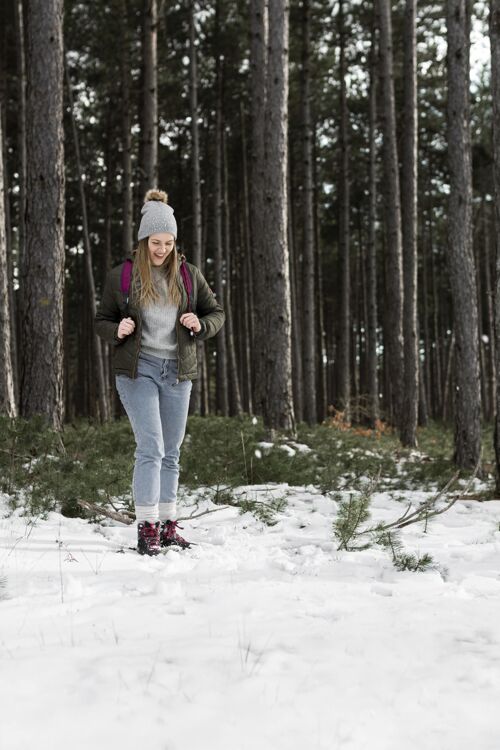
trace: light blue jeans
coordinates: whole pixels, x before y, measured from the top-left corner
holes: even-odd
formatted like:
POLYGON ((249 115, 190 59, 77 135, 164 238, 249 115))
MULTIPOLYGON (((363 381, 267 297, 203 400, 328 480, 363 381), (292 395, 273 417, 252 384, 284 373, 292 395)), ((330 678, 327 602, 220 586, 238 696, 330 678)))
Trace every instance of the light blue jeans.
POLYGON ((159 358, 141 351, 139 355, 136 380, 120 373, 115 376, 116 388, 133 429, 136 445, 132 487, 135 506, 156 506, 160 503, 175 503, 177 495, 180 449, 185 433, 192 384, 190 380, 177 382, 177 360, 159 358))

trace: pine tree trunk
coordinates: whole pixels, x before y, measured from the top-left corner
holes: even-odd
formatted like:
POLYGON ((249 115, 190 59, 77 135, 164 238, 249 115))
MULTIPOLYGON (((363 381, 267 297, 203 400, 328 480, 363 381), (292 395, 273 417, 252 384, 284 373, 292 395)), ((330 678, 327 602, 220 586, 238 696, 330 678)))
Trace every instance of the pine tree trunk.
POLYGON ((476 273, 476 301, 478 312, 478 340, 480 356, 480 382, 481 404, 481 420, 487 420, 489 408, 488 377, 488 370, 486 362, 486 354, 484 341, 483 316, 482 304, 485 297, 485 292, 483 289, 483 280, 481 270, 482 261, 481 252, 484 246, 484 196, 478 209, 476 221, 473 217, 473 225, 476 229, 478 235, 478 239, 473 245, 474 262, 476 273))
POLYGON ((360 347, 360 256, 362 245, 360 241, 352 257, 354 263, 350 262, 350 266, 353 267, 353 275, 356 283, 351 285, 350 316, 351 321, 350 330, 350 366, 351 382, 350 397, 352 402, 352 406, 348 411, 350 424, 359 422, 360 369, 359 367, 360 347))
POLYGON ((427 396, 425 388, 424 381, 423 377, 419 377, 419 381, 418 385, 419 391, 418 414, 418 422, 419 426, 425 427, 428 422, 428 415, 427 396))
POLYGON ((303 170, 303 189, 302 193, 303 213, 303 239, 302 243, 303 259, 303 277, 302 281, 303 299, 302 340, 303 345, 304 409, 304 420, 311 425, 317 423, 316 390, 316 377, 317 373, 316 352, 315 270, 315 248, 313 194, 313 162, 311 107, 310 44, 310 0, 302 0, 302 66, 301 70, 302 86, 301 98, 302 110, 303 170))
POLYGON ((11 317, 10 312, 10 296, 8 290, 9 277, 8 270, 5 212, 4 172, 3 147, 3 103, 0 99, 0 414, 13 418, 17 416, 17 406, 15 397, 12 355, 11 317))
POLYGON ((403 292, 402 247, 399 172, 397 148, 393 61, 391 3, 387 0, 379 0, 381 84, 382 92, 381 122, 383 135, 383 150, 384 184, 387 265, 386 278, 386 301, 387 309, 390 313, 390 325, 385 326, 384 348, 388 350, 384 355, 390 376, 388 380, 392 421, 399 427, 400 423, 403 395, 403 292))
MULTIPOLYGON (((223 277, 224 247, 222 229, 222 203, 223 199, 222 190, 222 109, 223 105, 222 94, 222 67, 220 55, 217 51, 216 68, 216 121, 215 125, 214 192, 214 200, 215 204, 214 217, 215 272, 215 290, 216 296, 225 306, 223 277)), ((229 416, 228 374, 227 359, 227 328, 225 325, 220 334, 216 338, 217 355, 216 360, 217 411, 224 416, 229 416)), ((216 9, 218 25, 219 3, 217 3, 216 9)))
POLYGON ((453 331, 449 344, 446 359, 446 365, 444 379, 442 409, 442 420, 446 423, 448 419, 448 414, 450 403, 450 395, 452 375, 452 366, 455 350, 455 334, 453 331))
POLYGON ((487 370, 487 376, 490 399, 490 407, 487 416, 488 421, 494 421, 495 413, 495 396, 497 385, 497 376, 495 363, 496 357, 494 314, 494 291, 491 276, 491 233, 490 212, 486 203, 485 205, 484 229, 485 235, 484 241, 485 255, 484 265, 485 281, 485 297, 487 312, 487 333, 489 345, 488 349, 489 355, 487 370))
POLYGON ((432 383, 431 364, 432 352, 430 331, 429 324, 429 304, 428 265, 427 256, 430 250, 430 229, 424 220, 424 226, 422 246, 422 260, 421 283, 422 292, 421 297, 421 318, 423 322, 424 356, 424 365, 420 371, 421 375, 420 380, 422 380, 424 385, 425 397, 427 409, 432 411, 431 390, 432 383))
POLYGON ((404 114, 402 168, 402 224, 404 287, 404 386, 403 409, 400 422, 400 436, 403 447, 416 447, 419 397, 419 344, 417 310, 417 66, 416 43, 416 0, 406 0, 404 20, 404 114))
POLYGON ((113 128, 113 111, 111 106, 108 105, 106 115, 106 129, 104 151, 105 178, 104 195, 104 248, 101 254, 99 270, 102 275, 108 272, 113 264, 113 259, 112 246, 114 241, 113 232, 114 206, 113 207, 114 188, 116 184, 116 162, 115 153, 116 147, 115 134, 113 128))
POLYGON ((368 391, 367 382, 367 344, 368 316, 367 263, 367 254, 363 231, 363 223, 365 219, 364 211, 358 211, 358 225, 360 256, 360 282, 361 286, 360 321, 360 391, 363 403, 360 406, 360 415, 365 424, 369 419, 369 412, 366 408, 367 404, 366 399, 366 395, 368 391))
MULTIPOLYGON (((67 63, 65 63, 66 82, 74 146, 75 151, 76 169, 78 177, 82 224, 85 261, 85 269, 87 281, 86 285, 88 296, 85 307, 90 312, 91 320, 94 321, 96 313, 96 293, 93 272, 92 251, 89 234, 87 212, 87 204, 83 179, 78 133, 74 116, 72 88, 67 63)), ((99 414, 101 422, 108 421, 110 413, 110 406, 108 400, 108 390, 104 374, 105 371, 100 340, 95 332, 89 332, 93 357, 89 357, 90 362, 94 362, 97 379, 97 391, 99 407, 99 414)), ((95 412, 93 403, 90 405, 90 412, 93 416, 95 412)), ((93 383, 92 371, 89 380, 93 383)), ((93 329, 93 322, 89 328, 93 329)))
POLYGON ((132 151, 131 118, 130 73, 130 46, 128 27, 128 0, 120 0, 121 6, 121 17, 122 39, 120 62, 121 110, 122 156, 122 206, 123 214, 122 237, 122 253, 124 258, 130 252, 133 246, 133 203, 132 180, 132 151))
POLYGON ((157 70, 157 27, 158 23, 157 6, 157 0, 144 0, 143 11, 143 59, 141 103, 141 130, 139 164, 140 174, 140 190, 142 199, 149 188, 157 187, 158 183, 158 93, 157 70))
POLYGON ((340 94, 339 155, 339 178, 338 182, 339 198, 339 219, 340 303, 339 346, 337 359, 338 363, 338 387, 337 394, 338 406, 344 413, 344 419, 348 424, 352 419, 350 406, 351 394, 351 318, 350 245, 349 216, 350 212, 349 177, 348 111, 347 104, 345 54, 345 33, 343 17, 343 0, 339 0, 338 20, 340 53, 339 62, 340 94))
POLYGON ((61 429, 64 417, 63 378, 63 310, 65 249, 64 244, 65 215, 64 208, 65 179, 64 172, 63 95, 63 0, 28 0, 25 7, 27 12, 27 107, 26 112, 27 134, 26 236, 26 282, 24 290, 22 318, 22 343, 24 354, 24 366, 21 385, 21 403, 22 415, 28 418, 36 414, 44 415, 55 429, 61 429))
POLYGON ((291 170, 291 160, 289 155, 287 172, 288 186, 288 231, 290 278, 292 326, 292 386, 294 402, 294 410, 297 422, 302 422, 304 417, 303 393, 304 395, 303 376, 302 341, 302 309, 301 300, 302 296, 299 292, 297 281, 299 265, 298 254, 295 240, 294 221, 294 204, 292 198, 293 192, 291 170))
MULTIPOLYGON (((189 0, 189 85, 191 128, 191 157, 192 189, 192 255, 193 263, 200 269, 202 264, 202 216, 200 162, 199 131, 198 120, 199 116, 198 107, 198 87, 197 58, 195 40, 196 33, 195 24, 195 0, 189 0)), ((203 341, 197 341, 198 378, 194 381, 190 404, 190 413, 200 413, 201 401, 202 371, 202 363, 205 345, 203 341)))
POLYGON ((225 227, 224 236, 224 250, 226 275, 225 296, 226 330, 228 375, 231 395, 230 416, 241 415, 243 410, 242 405, 235 346, 234 321, 232 306, 232 269, 233 261, 231 247, 229 203, 228 178, 228 163, 225 127, 222 127, 223 170, 224 220, 225 227))
POLYGON ((314 169, 313 174, 314 196, 314 226, 316 251, 315 256, 315 268, 316 278, 315 283, 317 291, 317 317, 316 336, 317 340, 316 353, 317 368, 318 372, 317 379, 317 422, 322 423, 327 417, 328 402, 327 398, 326 337, 324 307, 323 263, 322 254, 322 247, 320 239, 320 226, 317 163, 316 152, 317 144, 316 129, 313 127, 313 159, 314 169))
POLYGON ((448 158, 450 177, 450 194, 448 220, 448 259, 453 305, 455 341, 455 442, 454 460, 459 467, 473 468, 478 460, 481 446, 478 318, 472 233, 472 182, 469 122, 469 48, 470 20, 468 0, 447 0, 447 28, 448 50, 447 62, 448 82, 447 130, 448 140, 448 158))
MULTIPOLYGON (((493 111, 492 121, 493 127, 494 177, 495 234, 496 271, 494 305, 495 327, 495 349, 496 357, 495 361, 497 376, 500 371, 500 0, 490 0, 490 31, 491 53, 491 76, 493 111)), ((500 494, 500 377, 497 377, 495 399, 495 417, 494 442, 496 469, 496 492, 500 494)))
POLYGON ((377 292, 376 225, 377 215, 377 175, 376 168, 377 152, 375 139, 376 135, 376 103, 377 91, 375 27, 376 23, 374 11, 374 20, 371 38, 370 55, 369 123, 369 213, 368 236, 367 265, 368 307, 367 334, 367 387, 369 402, 369 415, 370 423, 373 429, 379 417, 379 392, 377 358, 377 329, 378 325, 377 292))
POLYGON ((242 240, 243 262, 242 276, 244 305, 243 309, 244 323, 243 329, 244 359, 244 371, 242 380, 244 388, 244 396, 246 412, 253 414, 253 365, 252 350, 254 309, 253 280, 253 266, 251 256, 252 249, 250 239, 250 208, 249 203, 250 197, 247 155, 247 147, 245 117, 243 102, 240 102, 240 119, 242 159, 243 203, 242 221, 243 225, 242 240))
POLYGON ((23 0, 15 0, 14 4, 16 33, 17 77, 17 115, 16 119, 18 160, 17 165, 19 190, 18 201, 18 288, 15 294, 13 284, 10 289, 11 299, 11 335, 12 355, 14 374, 14 386, 16 397, 16 403, 19 403, 19 374, 22 369, 22 350, 18 346, 19 301, 23 296, 25 237, 26 185, 26 68, 25 45, 25 14, 23 6, 23 0))
MULTIPOLYGON (((113 199, 116 182, 116 144, 113 129, 113 108, 108 105, 106 119, 106 133, 104 153, 105 169, 104 225, 104 253, 98 265, 98 274, 102 279, 106 276, 113 264, 113 224, 114 212, 113 199)), ((111 350, 111 345, 98 336, 96 343, 100 350, 98 357, 102 362, 105 391, 104 397, 107 404, 108 414, 108 419, 114 415, 115 392, 111 350)))
MULTIPOLYGON (((268 21, 267 0, 250 0, 250 15, 251 33, 250 56, 251 120, 251 153, 250 176, 250 231, 252 248, 262 248, 264 237, 263 219, 264 215, 264 187, 265 183, 264 140, 268 30, 268 21)), ((253 333, 252 344, 253 366, 253 403, 256 413, 260 413, 260 404, 257 398, 258 385, 256 381, 257 371, 256 355, 258 340, 262 333, 257 326, 257 313, 255 299, 259 269, 254 278, 254 316, 252 322, 253 333)))
MULTIPOLYGON (((430 256, 431 261, 430 265, 433 317, 432 315, 434 346, 434 385, 433 389, 435 406, 434 411, 434 416, 443 412, 444 404, 444 397, 445 343, 441 336, 440 323, 441 297, 438 293, 438 276, 435 262, 434 243, 433 207, 431 201, 431 184, 429 184, 429 234, 430 256)), ((431 162, 429 166, 431 169, 431 162)))
POLYGON ((269 0, 269 35, 266 83, 264 179, 257 187, 263 191, 265 199, 264 225, 266 229, 261 246, 255 247, 256 263, 259 272, 256 279, 256 351, 258 403, 266 426, 272 434, 274 430, 285 430, 295 434, 291 374, 291 314, 287 225, 288 202, 287 197, 288 75, 288 22, 289 8, 287 0, 269 0), (273 291, 269 294, 270 285, 273 291))

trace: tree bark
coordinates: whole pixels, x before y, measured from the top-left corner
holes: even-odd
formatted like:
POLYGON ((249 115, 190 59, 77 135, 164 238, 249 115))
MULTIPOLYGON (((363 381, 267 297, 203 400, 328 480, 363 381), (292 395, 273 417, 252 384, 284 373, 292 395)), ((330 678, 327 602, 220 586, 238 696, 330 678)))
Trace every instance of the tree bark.
POLYGON ((287 171, 288 189, 288 236, 289 252, 291 305, 292 357, 292 386, 294 401, 294 411, 296 419, 299 423, 304 420, 303 398, 304 394, 303 377, 302 336, 302 296, 299 291, 297 280, 300 266, 295 238, 294 205, 292 198, 294 192, 293 188, 291 159, 289 154, 287 171))
MULTIPOLYGON (((191 131, 191 162, 192 184, 192 253, 193 263, 201 269, 202 253, 202 216, 200 162, 199 130, 197 58, 195 40, 196 33, 195 22, 195 0, 189 0, 189 84, 191 131)), ((202 365, 205 344, 201 341, 197 341, 198 378, 194 381, 190 404, 190 413, 200 413, 201 401, 202 365)))
POLYGON ((421 316, 423 332, 424 346, 424 364, 420 371, 420 380, 423 381, 427 411, 432 408, 431 392, 432 386, 432 379, 431 366, 432 352, 431 339, 429 325, 429 287, 428 280, 429 276, 427 256, 432 249, 430 242, 430 222, 426 222, 424 213, 423 225, 422 258, 421 283, 422 294, 421 295, 421 316))
POLYGON ((264 140, 265 174, 263 183, 256 186, 264 192, 265 210, 263 218, 266 231, 261 245, 256 248, 256 264, 258 271, 256 282, 256 350, 258 403, 266 426, 272 433, 277 429, 295 432, 291 376, 291 316, 288 245, 287 240, 287 154, 288 116, 287 112, 288 96, 288 22, 289 8, 287 0, 269 0, 269 35, 266 83, 265 131, 264 140), (269 294, 270 284, 273 291, 269 294))
POLYGON ((253 414, 253 366, 252 347, 254 324, 253 266, 251 256, 250 225, 250 196, 247 154, 247 146, 245 116, 242 102, 240 102, 240 119, 241 135, 243 198, 243 213, 242 220, 243 226, 242 239, 243 261, 243 291, 244 305, 243 309, 244 323, 243 337, 244 353, 244 370, 243 383, 245 391, 245 405, 249 414, 253 414))
POLYGON ((8 271, 5 208, 3 147, 3 103, 0 98, 0 414, 13 418, 18 416, 14 385, 14 379, 12 355, 11 318, 10 311, 10 296, 8 292, 9 275, 8 271))
POLYGON ((232 276, 233 254, 231 246, 228 179, 227 134, 223 126, 222 133, 223 167, 224 222, 225 226, 224 237, 224 249, 226 276, 225 294, 226 332, 228 373, 231 396, 230 415, 241 415, 243 410, 242 405, 235 346, 234 320, 232 306, 232 276))
POLYGON ((18 346, 17 325, 19 318, 18 305, 23 296, 22 284, 25 275, 24 268, 25 236, 26 190, 26 63, 25 40, 25 14, 23 6, 23 0, 15 0, 14 6, 15 14, 17 66, 17 115, 16 122, 17 132, 19 197, 18 198, 18 288, 15 295, 13 283, 10 288, 11 304, 11 340, 14 375, 14 387, 16 395, 16 403, 19 403, 19 374, 22 368, 22 351, 18 346))
POLYGON ((497 385, 496 358, 494 300, 494 292, 491 275, 491 213, 488 205, 485 201, 484 232, 484 246, 485 250, 484 269, 485 299, 487 315, 487 333, 489 345, 488 350, 489 354, 487 371, 486 375, 487 379, 490 397, 490 408, 487 415, 487 420, 490 422, 495 420, 495 396, 497 385))
MULTIPOLYGON (((223 73, 221 57, 218 48, 218 31, 216 31, 216 104, 214 178, 214 200, 215 204, 214 219, 215 271, 215 290, 216 296, 224 307, 225 302, 224 295, 223 270, 224 260, 224 246, 222 228, 223 217, 222 212, 223 195, 222 190, 222 116, 223 100, 222 94, 223 86, 222 77, 223 73)), ((227 361, 226 326, 216 338, 217 355, 216 360, 217 410, 223 416, 229 416, 228 373, 227 361)), ((216 5, 216 29, 219 29, 219 1, 216 5)))
POLYGON ((122 253, 124 258, 130 252, 133 246, 133 203, 132 180, 132 151, 131 118, 130 73, 130 56, 128 24, 128 0, 120 0, 121 10, 121 45, 120 68, 122 139, 122 206, 123 214, 122 237, 122 253))
MULTIPOLYGON (((251 120, 251 129, 250 190, 249 194, 250 202, 250 240, 252 248, 261 248, 264 240, 264 229, 263 225, 264 205, 265 166, 264 161, 264 137, 268 27, 268 0, 250 0, 250 17, 251 31, 250 58, 251 120)), ((252 342, 252 351, 255 355, 258 338, 262 333, 257 330, 257 313, 255 301, 257 278, 255 278, 254 291, 254 316, 252 320, 253 337, 252 342)), ((253 365, 253 394, 252 399, 255 410, 259 413, 260 405, 257 399, 258 386, 256 382, 257 364, 254 356, 253 365)))
POLYGON ((337 399, 339 408, 344 412, 344 419, 349 424, 352 418, 351 411, 351 294, 350 271, 350 234, 349 217, 350 213, 348 119, 346 80, 345 49, 344 6, 343 0, 339 0, 338 21, 340 50, 339 55, 340 99, 339 152, 339 178, 338 182, 339 198, 339 257, 340 271, 339 275, 340 283, 340 313, 338 363, 338 381, 337 399))
POLYGON ((406 0, 404 19, 404 114, 402 168, 402 230, 403 252, 404 290, 403 324, 404 328, 404 385, 403 408, 400 423, 400 436, 403 446, 416 448, 419 395, 419 344, 417 310, 417 66, 416 43, 416 0, 406 0))
MULTIPOLYGON (((317 317, 316 336, 317 344, 316 348, 317 376, 317 396, 316 400, 317 414, 316 418, 320 424, 327 416, 328 403, 327 396, 327 371, 326 364, 327 360, 325 320, 324 309, 323 257, 320 236, 320 214, 318 192, 318 160, 316 156, 317 143, 316 128, 313 126, 313 159, 314 211, 315 255, 315 270, 316 276, 315 283, 317 291, 317 317)), ((289 268, 293 267, 292 261, 289 268)))
POLYGON ((453 303, 455 343, 455 443, 454 460, 459 467, 473 468, 478 460, 481 446, 478 318, 472 232, 472 181, 469 112, 469 56, 470 10, 467 0, 447 0, 447 32, 448 48, 447 61, 448 83, 447 125, 450 190, 448 221, 448 261, 453 303))
POLYGON ((382 96, 381 121, 383 136, 383 147, 382 154, 384 170, 384 185, 387 265, 386 269, 386 300, 387 308, 390 312, 390 325, 386 325, 384 345, 387 351, 384 355, 390 376, 388 380, 392 421, 399 427, 401 416, 403 389, 403 292, 402 245, 399 170, 397 148, 393 61, 391 6, 390 0, 379 0, 380 40, 380 61, 382 96))
MULTIPOLYGON (((496 272, 494 304, 495 332, 495 361, 497 375, 500 371, 500 218, 500 0, 490 0, 490 31, 491 53, 491 74, 493 114, 494 188, 496 272)), ((497 377, 496 386, 495 403, 494 440, 496 470, 496 492, 500 494, 500 377, 497 377)))
POLYGON ((157 27, 158 23, 157 0, 144 0, 143 11, 143 69, 141 107, 141 130, 139 164, 140 174, 140 190, 142 199, 149 188, 157 187, 158 183, 158 103, 157 58, 157 27))
POLYGON ((303 311, 302 328, 304 393, 303 397, 304 409, 304 418, 309 425, 317 423, 316 388, 317 364, 316 359, 316 346, 315 273, 314 199, 313 190, 313 149, 311 113, 310 37, 310 0, 302 0, 302 57, 301 76, 302 90, 301 94, 302 120, 303 189, 302 193, 303 215, 303 276, 302 280, 303 300, 303 311))
MULTIPOLYGON (((429 179, 429 206, 428 210, 429 222, 430 269, 431 277, 432 299, 432 328, 434 340, 434 385, 433 389, 434 399, 434 416, 443 412, 444 404, 444 397, 445 343, 442 337, 442 332, 440 324, 441 300, 441 296, 438 292, 438 272, 436 267, 434 247, 434 224, 432 198, 432 184, 429 179)), ((430 174, 432 174, 432 162, 429 161, 430 174)))
POLYGON ((55 429, 62 429, 64 416, 63 377, 63 309, 65 249, 64 244, 65 215, 64 208, 65 183, 64 168, 63 101, 63 0, 28 0, 26 4, 27 18, 27 170, 26 213, 26 275, 23 300, 22 323, 22 342, 24 358, 21 386, 21 408, 23 417, 43 414, 55 429))
MULTIPOLYGON (((72 131, 75 151, 76 169, 78 180, 81 209, 85 263, 87 299, 85 309, 90 312, 91 320, 89 335, 91 339, 91 347, 97 380, 97 392, 99 407, 99 414, 101 422, 108 421, 110 414, 110 407, 108 399, 108 391, 104 374, 104 366, 102 350, 99 338, 93 329, 93 322, 95 318, 97 308, 96 303, 96 292, 93 273, 92 251, 89 233, 87 213, 87 204, 81 162, 79 140, 74 114, 72 88, 67 63, 65 63, 66 81, 72 131)), ((93 404, 89 412, 94 413, 93 404)))
POLYGON ((369 415, 370 423, 373 429, 379 417, 379 392, 377 358, 377 333, 378 321, 377 298, 377 257, 376 234, 377 208, 377 174, 376 123, 377 119, 376 108, 377 87, 376 60, 377 55, 375 30, 376 26, 376 14, 374 9, 374 16, 370 49, 370 78, 369 101, 369 212, 367 262, 368 310, 367 329, 367 388, 369 400, 369 415))

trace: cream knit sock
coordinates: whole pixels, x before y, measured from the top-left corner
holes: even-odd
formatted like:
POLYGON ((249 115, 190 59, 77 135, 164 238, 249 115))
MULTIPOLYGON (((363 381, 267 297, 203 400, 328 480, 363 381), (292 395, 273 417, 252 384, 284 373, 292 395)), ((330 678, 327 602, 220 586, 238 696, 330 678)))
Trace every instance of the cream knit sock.
POLYGON ((161 521, 170 520, 176 520, 176 502, 175 501, 166 503, 159 502, 159 517, 161 521))
POLYGON ((135 509, 136 519, 138 523, 146 520, 153 524, 159 519, 158 510, 158 505, 135 505, 135 509))

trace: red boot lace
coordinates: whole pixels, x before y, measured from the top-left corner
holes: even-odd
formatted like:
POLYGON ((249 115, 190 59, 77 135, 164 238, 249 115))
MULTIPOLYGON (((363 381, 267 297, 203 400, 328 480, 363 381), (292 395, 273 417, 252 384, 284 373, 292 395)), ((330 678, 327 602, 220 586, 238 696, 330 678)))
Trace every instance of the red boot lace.
POLYGON ((176 521, 167 520, 162 531, 162 542, 165 544, 177 544, 183 547, 189 547, 190 543, 186 541, 183 537, 178 534, 176 530, 178 528, 183 529, 176 521))

